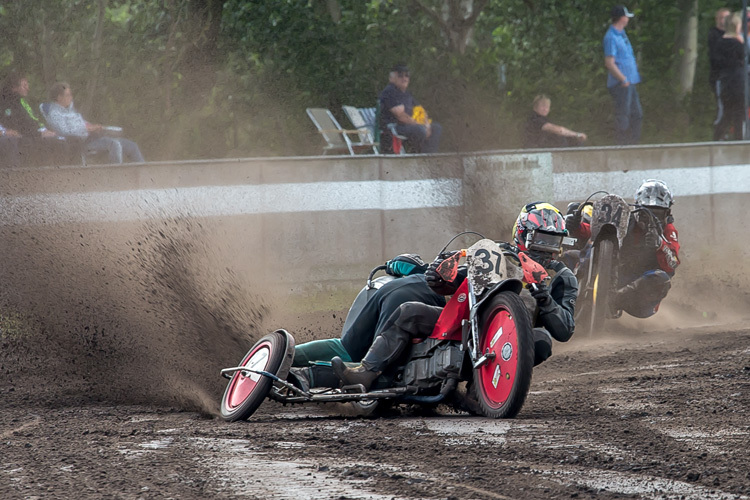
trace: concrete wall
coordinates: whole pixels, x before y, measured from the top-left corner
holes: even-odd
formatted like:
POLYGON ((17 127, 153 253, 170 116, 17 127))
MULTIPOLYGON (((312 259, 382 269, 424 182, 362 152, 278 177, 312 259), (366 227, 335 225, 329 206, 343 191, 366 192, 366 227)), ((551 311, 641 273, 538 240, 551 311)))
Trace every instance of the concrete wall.
MULTIPOLYGON (((119 166, 68 167, 0 170, 0 228, 31 227, 43 233, 53 226, 57 235, 64 227, 76 232, 81 227, 128 228, 128 232, 151 230, 146 222, 179 218, 199 221, 230 266, 242 273, 277 282, 290 291, 359 286, 368 270, 401 252, 417 252, 429 261, 459 230, 475 230, 495 239, 508 239, 511 226, 521 206, 529 201, 552 200, 562 211, 569 200, 580 200, 600 188, 629 198, 644 178, 665 179, 677 196, 675 212, 686 257, 707 251, 712 242, 737 230, 735 209, 748 201, 750 190, 750 145, 741 142, 638 147, 485 153, 423 157, 329 157, 223 160, 119 166)), ((100 245, 113 253, 126 243, 108 235, 100 245)), ((457 241, 453 248, 473 242, 471 238, 457 241)))

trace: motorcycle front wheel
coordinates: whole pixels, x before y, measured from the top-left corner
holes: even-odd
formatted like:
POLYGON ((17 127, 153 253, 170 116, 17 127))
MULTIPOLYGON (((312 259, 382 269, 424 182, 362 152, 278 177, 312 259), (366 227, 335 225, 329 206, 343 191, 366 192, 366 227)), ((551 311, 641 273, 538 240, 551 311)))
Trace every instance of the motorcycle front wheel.
POLYGON ((480 319, 479 352, 492 358, 474 370, 472 389, 482 415, 492 418, 512 418, 519 412, 525 401, 531 382, 534 359, 534 349, 531 323, 528 312, 522 300, 516 293, 505 291, 490 299, 490 303, 486 305, 480 319))
MULTIPOLYGON (((269 377, 249 372, 244 373, 240 370, 235 372, 228 384, 221 402, 221 417, 228 422, 248 419, 257 409, 271 390, 273 382, 269 377)), ((270 372, 277 376, 285 356, 287 339, 283 333, 278 330, 265 336, 258 341, 243 358, 239 366, 270 372)))
POLYGON ((613 279, 614 243, 610 240, 604 239, 599 241, 594 249, 594 263, 592 277, 591 306, 588 329, 590 335, 600 332, 603 329, 605 321, 609 314, 612 300, 613 279))

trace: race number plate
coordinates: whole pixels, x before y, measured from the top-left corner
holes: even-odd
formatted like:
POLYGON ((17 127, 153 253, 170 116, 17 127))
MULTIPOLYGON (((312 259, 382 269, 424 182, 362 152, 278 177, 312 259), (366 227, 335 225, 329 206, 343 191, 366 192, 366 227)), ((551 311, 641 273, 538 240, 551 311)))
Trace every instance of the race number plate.
POLYGON ((606 225, 614 226, 620 246, 627 232, 630 214, 630 208, 626 201, 621 197, 615 194, 608 194, 595 202, 593 206, 591 229, 591 239, 595 240, 602 228, 606 225))
POLYGON ((506 259, 503 254, 502 250, 496 243, 489 239, 482 239, 470 247, 467 251, 467 262, 468 272, 467 277, 474 291, 478 295, 485 291, 484 290, 505 279, 507 274, 506 265, 506 259))

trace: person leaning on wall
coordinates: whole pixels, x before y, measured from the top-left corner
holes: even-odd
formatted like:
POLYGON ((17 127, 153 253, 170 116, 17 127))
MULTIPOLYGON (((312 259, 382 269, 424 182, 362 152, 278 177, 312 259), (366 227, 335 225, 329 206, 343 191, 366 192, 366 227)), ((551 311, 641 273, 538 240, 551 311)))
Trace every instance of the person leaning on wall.
POLYGON ((547 118, 551 108, 551 102, 550 98, 542 94, 535 97, 532 104, 532 113, 524 127, 523 148, 554 148, 580 145, 587 140, 587 135, 581 132, 577 132, 562 126, 551 123, 547 118))

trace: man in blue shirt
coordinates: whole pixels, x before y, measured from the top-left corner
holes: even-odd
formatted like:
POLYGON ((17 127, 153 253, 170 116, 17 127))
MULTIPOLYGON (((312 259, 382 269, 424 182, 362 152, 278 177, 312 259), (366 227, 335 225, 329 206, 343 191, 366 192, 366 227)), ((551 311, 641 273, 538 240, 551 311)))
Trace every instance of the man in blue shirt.
POLYGON ((642 118, 643 114, 637 88, 640 78, 633 50, 625 31, 625 27, 633 16, 624 5, 616 5, 611 12, 612 23, 604 36, 603 44, 605 60, 605 66, 608 71, 607 87, 614 100, 615 114, 616 142, 621 145, 636 144, 640 142, 642 118))

